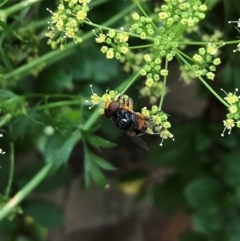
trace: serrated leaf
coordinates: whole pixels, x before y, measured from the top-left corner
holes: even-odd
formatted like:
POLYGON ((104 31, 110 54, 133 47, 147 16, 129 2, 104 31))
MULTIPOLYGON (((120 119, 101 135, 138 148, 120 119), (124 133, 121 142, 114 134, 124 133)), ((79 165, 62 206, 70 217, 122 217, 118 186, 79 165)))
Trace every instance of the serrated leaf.
POLYGON ((36 200, 32 200, 28 203, 26 205, 24 209, 24 214, 27 215, 31 216, 33 219, 44 227, 48 229, 54 229, 60 227, 63 223, 63 216, 61 210, 53 203, 49 201, 42 199, 34 199, 36 200))
POLYGON ((117 145, 118 144, 109 141, 103 138, 96 135, 89 133, 85 133, 87 134, 84 134, 85 139, 89 142, 88 143, 95 147, 113 147, 117 145))
POLYGON ((100 169, 100 165, 97 164, 97 160, 99 163, 100 161, 102 165, 108 168, 111 168, 111 166, 106 164, 108 163, 106 162, 102 162, 105 160, 99 160, 102 158, 98 157, 90 151, 89 150, 86 144, 84 142, 84 169, 85 173, 84 177, 85 185, 86 188, 90 186, 90 177, 93 179, 96 184, 102 187, 105 187, 107 183, 107 180, 103 173, 100 169))
POLYGON ((116 167, 115 167, 111 164, 98 156, 94 155, 96 154, 91 153, 91 158, 94 159, 94 163, 95 161, 97 165, 103 169, 108 170, 116 170, 116 167))
POLYGON ((102 171, 101 171, 96 163, 92 163, 90 173, 92 178, 95 182, 97 184, 102 187, 105 187, 107 184, 108 183, 106 178, 102 171))
POLYGON ((80 138, 81 137, 81 133, 78 129, 71 134, 71 135, 62 145, 59 150, 55 153, 53 159, 55 160, 56 166, 56 167, 60 166, 68 161, 68 160, 73 149, 77 142, 80 138))

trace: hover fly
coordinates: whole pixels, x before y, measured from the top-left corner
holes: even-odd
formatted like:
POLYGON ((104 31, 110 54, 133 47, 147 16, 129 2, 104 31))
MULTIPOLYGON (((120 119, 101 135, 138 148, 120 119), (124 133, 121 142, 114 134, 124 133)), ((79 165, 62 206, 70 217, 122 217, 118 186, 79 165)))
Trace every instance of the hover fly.
POLYGON ((148 126, 150 122, 149 118, 140 113, 134 112, 133 109, 133 100, 130 98, 125 99, 120 95, 117 99, 116 101, 108 102, 105 103, 105 107, 104 112, 105 116, 113 121, 117 127, 121 129, 126 131, 127 136, 131 138, 133 141, 145 150, 148 151, 149 149, 147 145, 139 136, 140 136, 146 133, 148 126))

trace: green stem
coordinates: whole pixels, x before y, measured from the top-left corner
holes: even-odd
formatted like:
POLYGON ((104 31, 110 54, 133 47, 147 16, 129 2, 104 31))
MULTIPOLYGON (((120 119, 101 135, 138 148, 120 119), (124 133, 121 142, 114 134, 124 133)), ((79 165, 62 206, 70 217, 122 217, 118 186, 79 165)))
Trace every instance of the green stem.
MULTIPOLYGON (((228 107, 230 106, 226 103, 228 102, 223 101, 225 100, 221 98, 207 83, 201 76, 197 78, 206 86, 206 87, 217 99, 227 107, 228 107)), ((181 61, 184 62, 189 68, 190 69, 194 72, 194 71, 191 66, 182 56, 179 50, 175 49, 175 51, 176 55, 180 58, 179 59, 183 60, 181 61)))
MULTIPOLYGON (((166 86, 167 76, 164 76, 163 86, 159 105, 159 109, 161 112, 164 97, 165 97, 166 86)), ((166 57, 165 62, 165 68, 164 66, 165 70, 168 70, 168 61, 166 57)))
POLYGON ((35 4, 39 2, 41 2, 41 0, 24 0, 26 1, 21 1, 21 2, 10 7, 3 10, 7 16, 8 16, 18 11, 22 10, 22 9, 30 6, 35 4))
MULTIPOLYGON (((50 67, 49 66, 54 63, 76 52, 76 48, 80 47, 74 42, 72 42, 66 45, 64 50, 59 50, 61 49, 54 50, 32 61, 27 64, 16 69, 9 73, 7 73, 1 76, 6 82, 11 81, 14 79, 19 79, 27 75, 33 70, 42 66, 42 68, 46 66, 50 67)), ((132 4, 121 12, 110 19, 103 23, 101 24, 104 26, 108 26, 113 24, 124 16, 130 11, 134 8, 134 5, 132 4)), ((83 41, 87 40, 94 35, 91 31, 82 36, 83 41)), ((98 30, 95 31, 98 32, 98 30)))
POLYGON ((14 145, 11 141, 10 146, 10 164, 9 173, 9 177, 5 193, 5 197, 9 197, 10 192, 13 180, 14 168, 14 145))
MULTIPOLYGON (((118 33, 127 33, 129 36, 139 38, 141 39, 140 35, 129 32, 124 30, 120 30, 111 28, 97 24, 93 23, 94 22, 84 21, 84 23, 95 27, 101 31, 102 29, 105 30, 110 31, 108 30, 113 30, 118 33)), ((147 36, 145 40, 155 41, 154 40, 154 38, 148 37, 147 36)))
POLYGON ((56 108, 56 107, 73 105, 78 105, 80 104, 80 100, 78 98, 78 100, 62 101, 61 101, 54 103, 47 103, 46 105, 42 105, 37 108, 37 110, 43 110, 51 108, 56 108))
POLYGON ((187 42, 189 41, 185 42, 184 41, 176 42, 180 45, 182 44, 187 45, 208 45, 209 43, 217 45, 221 45, 225 44, 223 45, 234 44, 238 44, 240 41, 238 40, 234 40, 232 41, 217 41, 201 42, 187 42))
POLYGON ((179 50, 178 51, 181 55, 182 56, 189 60, 189 61, 194 62, 192 58, 183 52, 179 50))
POLYGON ((29 93, 31 94, 27 94, 24 96, 20 96, 25 99, 32 98, 66 98, 75 99, 76 97, 75 95, 67 94, 54 94, 38 93, 32 93, 34 94, 29 93))
POLYGON ((48 17, 37 21, 33 21, 31 22, 27 25, 19 28, 19 32, 24 31, 36 29, 43 27, 47 25, 48 21, 50 21, 50 17, 48 17))
MULTIPOLYGON (((140 75, 140 71, 138 72, 134 75, 128 78, 122 85, 125 85, 125 87, 122 89, 120 93, 123 94, 127 91, 127 90, 134 82, 138 77, 140 75), (126 86, 125 84, 126 82, 127 83, 126 86)), ((121 89, 121 86, 120 87, 121 89)))
POLYGON ((146 48, 154 47, 154 44, 147 44, 145 45, 141 45, 130 47, 129 48, 129 49, 133 49, 146 48))
POLYGON ((52 162, 48 162, 26 185, 9 200, 7 204, 0 210, 0 220, 1 220, 9 214, 13 208, 17 206, 35 187, 47 176, 49 172, 53 167, 55 162, 51 161, 52 162))
POLYGON ((239 44, 240 42, 240 40, 236 40, 232 41, 224 41, 224 43, 225 45, 230 44, 239 44))

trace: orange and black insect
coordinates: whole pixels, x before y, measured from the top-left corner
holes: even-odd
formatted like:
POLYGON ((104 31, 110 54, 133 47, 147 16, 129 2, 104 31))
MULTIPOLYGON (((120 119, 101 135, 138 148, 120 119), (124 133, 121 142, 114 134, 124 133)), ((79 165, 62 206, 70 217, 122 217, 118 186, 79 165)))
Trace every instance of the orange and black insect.
POLYGON ((148 118, 142 114, 133 111, 133 101, 130 97, 126 100, 121 96, 120 95, 116 101, 108 102, 105 103, 105 107, 104 112, 106 117, 111 119, 115 124, 117 127, 121 129, 126 131, 127 136, 131 138, 134 142, 144 149, 148 151, 149 149, 147 145, 139 136, 140 136, 146 133, 148 126, 148 118))

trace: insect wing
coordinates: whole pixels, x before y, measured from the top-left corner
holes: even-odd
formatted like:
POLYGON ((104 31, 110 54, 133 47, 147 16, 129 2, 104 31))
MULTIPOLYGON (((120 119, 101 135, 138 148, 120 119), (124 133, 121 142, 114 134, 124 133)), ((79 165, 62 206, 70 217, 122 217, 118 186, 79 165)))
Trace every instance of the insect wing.
POLYGON ((138 136, 132 135, 127 132, 126 133, 126 134, 128 137, 142 148, 147 151, 149 151, 149 149, 147 145, 143 140, 144 139, 142 139, 138 136))
POLYGON ((136 129, 138 129, 141 133, 142 131, 142 134, 146 132, 148 124, 148 123, 143 115, 139 113, 134 113, 136 112, 132 113, 131 117, 133 122, 134 122, 136 129))

